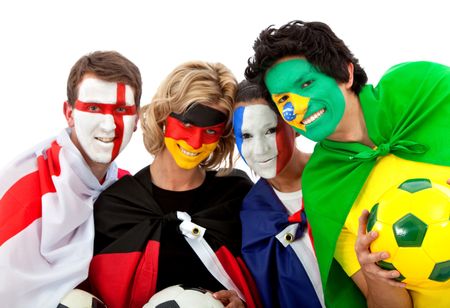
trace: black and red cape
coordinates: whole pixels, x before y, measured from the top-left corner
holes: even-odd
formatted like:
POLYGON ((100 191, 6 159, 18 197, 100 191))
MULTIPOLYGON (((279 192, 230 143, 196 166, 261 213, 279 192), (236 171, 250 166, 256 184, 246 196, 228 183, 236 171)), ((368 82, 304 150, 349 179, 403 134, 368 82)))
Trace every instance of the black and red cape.
MULTIPOLYGON (((125 176, 100 195, 94 207, 95 226, 96 230, 95 237, 94 256, 90 266, 89 280, 93 293, 101 298, 109 308, 142 307, 158 289, 158 275, 161 240, 167 238, 164 233, 168 226, 178 220, 176 212, 165 213, 154 199, 149 166, 132 176, 125 176)), ((202 205, 198 211, 190 214, 192 222, 206 228, 204 237, 228 275, 244 297, 247 307, 259 307, 259 299, 254 282, 240 255, 241 239, 241 228, 239 214, 241 202, 253 184, 243 172, 235 172, 226 176, 216 176, 216 171, 208 171, 205 180, 208 184, 195 202, 202 205)), ((181 233, 175 236, 184 237, 181 233)))

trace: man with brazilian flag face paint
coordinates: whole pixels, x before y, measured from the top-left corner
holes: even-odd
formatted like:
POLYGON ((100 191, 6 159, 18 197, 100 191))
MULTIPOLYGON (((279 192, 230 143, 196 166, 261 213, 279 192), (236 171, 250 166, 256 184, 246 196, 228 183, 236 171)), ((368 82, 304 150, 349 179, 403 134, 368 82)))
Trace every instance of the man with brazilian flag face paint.
POLYGON ((74 65, 69 75, 67 86, 68 99, 64 104, 64 112, 68 126, 59 135, 37 145, 12 162, 0 172, 1 181, 0 187, 0 298, 4 307, 56 307, 63 297, 87 278, 89 265, 93 254, 94 222, 93 217, 93 204, 100 193, 127 172, 118 168, 113 161, 128 143, 135 128, 142 84, 139 69, 130 61, 115 51, 98 51, 81 57, 74 65))
POLYGON ((171 113, 167 119, 164 142, 168 150, 171 154, 178 166, 184 169, 192 169, 196 167, 212 153, 218 144, 220 138, 223 134, 225 127, 226 115, 218 110, 206 106, 201 104, 193 104, 183 114, 171 113))
POLYGON ((342 92, 337 82, 332 78, 322 73, 305 59, 297 57, 281 62, 273 67, 267 72, 265 80, 277 108, 285 121, 294 128, 297 132, 314 141, 319 141, 324 139, 334 133, 343 116, 345 107, 345 100, 342 92))
POLYGON ((368 212, 386 190, 412 178, 427 178, 446 187, 450 172, 450 120, 450 68, 444 65, 428 62, 403 63, 393 67, 383 76, 377 86, 365 85, 367 77, 357 60, 343 43, 325 23, 293 21, 277 29, 270 27, 262 32, 254 45, 255 55, 250 61, 246 71, 246 77, 265 85, 273 102, 283 117, 295 130, 318 143, 304 171, 302 183, 306 214, 311 225, 324 288, 327 307, 353 307, 369 305, 378 305, 383 307, 424 306, 446 307, 450 304, 448 294, 450 287, 450 278, 437 283, 437 289, 427 289, 394 281, 400 274, 397 270, 383 271, 374 263, 389 258, 389 252, 370 252, 368 248, 377 235, 364 232, 368 212), (358 225, 358 218, 364 209, 360 229, 358 225))

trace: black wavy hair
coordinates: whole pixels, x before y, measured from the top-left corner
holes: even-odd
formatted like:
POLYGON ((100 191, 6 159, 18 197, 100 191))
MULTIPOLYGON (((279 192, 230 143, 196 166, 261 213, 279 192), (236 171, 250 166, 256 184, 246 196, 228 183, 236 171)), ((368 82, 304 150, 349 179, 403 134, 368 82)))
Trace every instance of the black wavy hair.
POLYGON ((260 84, 265 88, 265 97, 271 101, 270 95, 265 87, 264 78, 266 72, 275 62, 284 57, 289 56, 304 56, 308 61, 322 72, 333 78, 338 82, 342 83, 349 81, 348 64, 352 63, 354 67, 354 73, 352 89, 358 95, 367 80, 367 75, 354 56, 342 40, 336 36, 329 26, 321 22, 305 22, 298 20, 294 20, 282 26, 278 29, 274 28, 273 25, 262 31, 256 40, 253 47, 255 53, 253 57, 249 58, 247 67, 245 71, 245 76, 247 80, 260 84))

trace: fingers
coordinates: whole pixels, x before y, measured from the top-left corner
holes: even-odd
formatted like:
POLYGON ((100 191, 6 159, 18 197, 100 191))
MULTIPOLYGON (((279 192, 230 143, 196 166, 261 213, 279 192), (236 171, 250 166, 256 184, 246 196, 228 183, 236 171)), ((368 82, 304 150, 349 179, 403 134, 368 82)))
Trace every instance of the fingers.
POLYGON ((228 308, 245 308, 244 304, 237 294, 237 292, 233 290, 223 290, 213 293, 213 297, 219 300, 228 308))
POLYGON ((359 220, 358 237, 359 235, 363 235, 366 233, 366 229, 369 213, 369 211, 367 210, 363 210, 363 211, 360 217, 359 216, 359 220))

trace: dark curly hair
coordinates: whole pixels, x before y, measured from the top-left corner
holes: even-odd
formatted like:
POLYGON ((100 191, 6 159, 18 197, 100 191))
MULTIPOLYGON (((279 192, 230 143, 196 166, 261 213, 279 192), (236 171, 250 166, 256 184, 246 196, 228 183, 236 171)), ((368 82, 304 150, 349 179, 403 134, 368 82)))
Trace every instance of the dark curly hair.
MULTIPOLYGON (((354 70, 354 81, 351 89, 358 95, 367 80, 367 75, 356 59, 342 40, 337 37, 327 24, 319 22, 306 22, 294 20, 277 29, 271 26, 261 32, 254 44, 253 49, 255 53, 253 57, 248 59, 248 65, 245 71, 245 75, 246 79, 252 82, 259 83, 265 87, 264 78, 266 72, 275 62, 284 57, 289 56, 304 56, 308 61, 322 72, 333 78, 338 82, 347 82, 349 79, 348 64, 353 62, 354 70)), ((270 95, 266 89, 265 97, 271 101, 270 95)))

